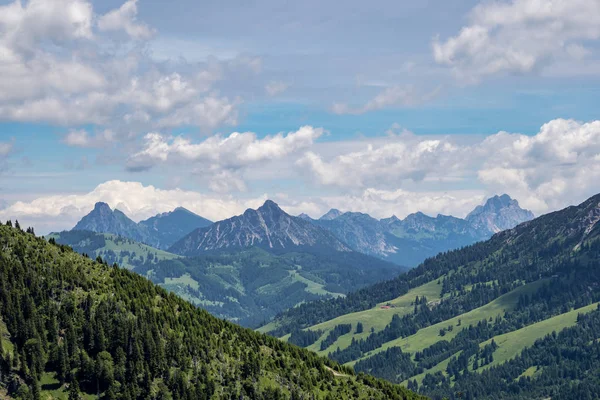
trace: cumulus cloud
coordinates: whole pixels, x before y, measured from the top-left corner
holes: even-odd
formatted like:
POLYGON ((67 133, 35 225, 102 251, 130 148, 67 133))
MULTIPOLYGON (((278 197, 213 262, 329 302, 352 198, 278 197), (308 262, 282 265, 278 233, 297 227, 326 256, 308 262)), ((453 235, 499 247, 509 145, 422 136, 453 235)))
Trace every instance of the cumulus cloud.
POLYGON ((190 139, 180 136, 175 137, 167 136, 157 133, 150 133, 145 136, 145 143, 143 149, 131 156, 127 161, 127 169, 134 171, 147 170, 158 164, 170 163, 174 164, 191 163, 196 166, 196 173, 209 174, 212 188, 223 192, 229 188, 244 189, 240 176, 233 173, 247 167, 260 163, 276 160, 309 147, 324 133, 323 128, 314 128, 310 126, 304 126, 296 131, 285 134, 281 133, 259 139, 254 132, 235 132, 227 136, 219 134, 211 136, 199 143, 193 143, 190 139))
POLYGON ((102 16, 98 19, 98 26, 101 31, 124 31, 130 36, 137 39, 147 39, 153 35, 154 31, 146 25, 137 21, 137 0, 127 0, 120 8, 113 10, 102 16))
POLYGON ((21 1, 16 1, 0 7, 0 33, 2 37, 2 57, 11 59, 16 56, 15 52, 22 52, 27 53, 33 51, 39 46, 45 43, 56 43, 82 39, 89 39, 93 36, 92 31, 93 12, 91 4, 84 0, 30 0, 23 5, 21 1))
POLYGON ((244 70, 254 74, 261 71, 261 58, 246 56, 238 56, 226 61, 212 60, 191 64, 174 62, 168 65, 156 63, 139 43, 152 35, 153 29, 137 20, 137 0, 128 0, 119 7, 103 15, 96 15, 90 0, 31 0, 27 2, 16 1, 0 7, 0 119, 27 122, 47 122, 68 126, 97 125, 117 131, 142 131, 179 125, 196 126, 209 131, 221 125, 234 125, 237 121, 237 107, 242 101, 237 98, 231 99, 221 94, 215 84, 244 70), (116 31, 127 32, 125 38, 107 34, 116 31), (123 126, 128 129, 116 129, 123 126))
POLYGON ((528 73, 561 59, 579 60, 589 54, 590 50, 586 47, 587 41, 600 39, 600 3, 596 0, 561 0, 553 1, 525 0, 487 2, 478 5, 469 13, 470 24, 462 28, 458 34, 443 41, 437 38, 433 41, 433 52, 436 62, 451 67, 457 76, 465 82, 476 82, 486 76, 505 73, 528 73))
POLYGON ((600 120, 584 123, 573 120, 557 119, 543 125, 538 133, 533 136, 501 132, 485 139, 474 151, 485 158, 478 172, 479 179, 486 185, 511 192, 518 197, 522 204, 539 212, 560 208, 594 194, 599 188, 592 183, 600 181, 600 120))
POLYGON ((445 139, 430 139, 424 140, 410 133, 405 133, 392 137, 386 143, 374 146, 370 144, 363 150, 340 154, 329 160, 323 159, 320 155, 313 152, 308 152, 297 162, 299 166, 308 168, 320 184, 349 188, 358 188, 371 187, 383 184, 387 186, 400 184, 403 180, 410 179, 414 181, 420 181, 430 176, 452 175, 453 171, 460 171, 464 166, 464 149, 445 139))
POLYGON ((435 97, 439 92, 440 88, 424 93, 419 91, 413 86, 393 86, 384 89, 372 99, 362 106, 358 107, 353 107, 345 103, 336 103, 332 106, 331 111, 336 114, 352 114, 357 115, 396 106, 401 107, 411 107, 428 101, 435 97))
POLYGON ((369 189, 382 190, 409 185, 434 183, 454 187, 476 184, 488 193, 507 193, 516 198, 526 207, 538 214, 564 207, 594 194, 598 189, 592 182, 600 181, 600 120, 584 123, 572 120, 558 119, 545 123, 537 134, 531 136, 520 134, 500 132, 471 143, 459 143, 453 136, 421 137, 406 133, 392 136, 382 143, 363 145, 367 148, 325 156, 313 151, 306 152, 298 162, 299 166, 321 185, 341 188, 352 191, 369 189))
POLYGON ((255 198, 239 199, 221 195, 217 196, 208 195, 197 192, 177 189, 169 190, 160 189, 151 185, 145 186, 138 182, 125 182, 116 180, 106 182, 99 185, 89 193, 44 196, 29 202, 18 201, 0 211, 0 220, 17 219, 25 226, 34 226, 37 232, 42 234, 72 228, 80 218, 90 212, 93 208, 95 203, 100 201, 108 203, 113 209, 117 208, 125 213, 135 221, 143 220, 159 213, 172 210, 178 206, 182 206, 202 216, 212 220, 219 220, 241 213, 248 207, 254 208, 260 206, 265 200, 266 196, 259 196, 255 198))

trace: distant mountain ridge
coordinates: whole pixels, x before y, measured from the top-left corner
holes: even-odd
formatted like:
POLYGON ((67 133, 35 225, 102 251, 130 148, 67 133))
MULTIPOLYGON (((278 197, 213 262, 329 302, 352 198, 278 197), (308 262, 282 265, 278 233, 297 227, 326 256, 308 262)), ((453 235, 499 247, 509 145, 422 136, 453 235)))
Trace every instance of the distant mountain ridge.
POLYGON ((258 210, 248 209, 241 215, 213 223, 181 207, 136 223, 119 210, 113 210, 105 203, 97 203, 92 211, 77 224, 74 229, 115 234, 181 255, 194 256, 213 251, 256 246, 274 252, 280 252, 303 248, 325 251, 355 251, 382 259, 403 266, 415 266, 427 258, 442 252, 462 247, 487 239, 497 232, 510 228, 533 218, 532 212, 521 208, 517 201, 505 195, 491 197, 481 206, 477 206, 465 219, 438 214, 435 218, 418 212, 401 219, 394 216, 378 220, 365 213, 341 211, 333 208, 316 220, 305 214, 294 217, 286 213, 269 199, 258 210))
POLYGON ((292 250, 302 248, 314 248, 342 252, 350 251, 349 247, 330 232, 317 226, 302 218, 292 216, 286 213, 273 201, 267 200, 262 206, 255 210, 249 209, 242 214, 213 224, 207 227, 197 229, 186 236, 172 246, 169 251, 179 255, 192 256, 215 250, 235 248, 245 248, 254 246, 273 251, 292 250))
POLYGON ((378 220, 364 213, 348 212, 343 213, 336 209, 332 209, 320 218, 315 220, 304 214, 302 218, 332 232, 353 250, 381 258, 399 264, 413 266, 438 253, 458 248, 488 239, 495 233, 515 226, 533 218, 531 211, 520 208, 517 201, 505 194, 488 199, 483 206, 477 206, 465 219, 439 214, 434 218, 421 212, 411 214, 402 220, 395 216, 378 220))
POLYGON ((99 233, 109 233, 132 239, 160 249, 165 250, 178 240, 196 228, 209 226, 212 222, 182 207, 177 208, 170 212, 162 213, 143 221, 136 223, 118 209, 112 210, 108 204, 103 202, 97 202, 92 211, 81 219, 72 230, 77 231, 89 231, 99 233))

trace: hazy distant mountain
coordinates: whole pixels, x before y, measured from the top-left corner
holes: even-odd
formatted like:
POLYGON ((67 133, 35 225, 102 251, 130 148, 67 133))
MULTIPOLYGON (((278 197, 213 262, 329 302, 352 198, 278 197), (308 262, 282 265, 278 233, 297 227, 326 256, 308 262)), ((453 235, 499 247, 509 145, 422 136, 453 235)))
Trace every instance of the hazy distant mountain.
POLYGON ((137 224, 118 209, 112 210, 106 203, 98 202, 92 211, 81 219, 73 229, 75 231, 88 231, 100 233, 110 233, 134 240, 164 250, 196 228, 209 226, 212 222, 181 207, 177 208, 173 211, 160 214, 137 224))
POLYGON ((197 229, 173 245, 169 250, 174 253, 188 256, 201 254, 210 251, 233 248, 245 248, 254 246, 274 251, 289 250, 301 248, 311 248, 334 251, 350 251, 350 248, 330 232, 304 219, 287 214, 273 201, 267 200, 258 210, 248 209, 241 215, 217 222, 208 227, 197 229))
POLYGON ((153 246, 162 249, 167 249, 177 241, 189 233, 198 228, 209 226, 212 222, 182 207, 179 207, 172 211, 160 214, 143 221, 138 224, 141 227, 145 227, 147 231, 153 246))
POLYGON ((529 211, 520 208, 517 201, 506 195, 491 197, 483 206, 479 206, 464 219, 443 215, 432 217, 419 212, 409 215, 402 220, 394 216, 379 220, 373 218, 367 214, 350 212, 342 213, 334 208, 318 220, 310 220, 315 224, 329 230, 353 250, 382 258, 382 259, 403 265, 413 266, 438 253, 472 244, 487 239, 500 230, 508 229, 533 218, 533 214, 529 211))
POLYGON ((331 220, 336 218, 342 215, 343 214, 340 210, 331 208, 326 214, 325 214, 318 219, 321 220, 331 220))
POLYGON ((394 241, 389 234, 385 224, 365 213, 351 212, 347 212, 342 214, 338 210, 331 210, 324 216, 313 222, 316 224, 330 231, 342 241, 348 245, 354 250, 367 254, 383 258, 387 258, 389 254, 395 253, 397 248, 393 243, 394 241), (333 217, 336 213, 340 213, 337 217, 333 217))
POLYGON ((477 206, 472 212, 467 215, 466 219, 475 228, 493 233, 512 228, 520 223, 535 218, 531 211, 520 208, 518 201, 511 198, 507 194, 502 194, 504 195, 491 197, 483 206, 477 206))

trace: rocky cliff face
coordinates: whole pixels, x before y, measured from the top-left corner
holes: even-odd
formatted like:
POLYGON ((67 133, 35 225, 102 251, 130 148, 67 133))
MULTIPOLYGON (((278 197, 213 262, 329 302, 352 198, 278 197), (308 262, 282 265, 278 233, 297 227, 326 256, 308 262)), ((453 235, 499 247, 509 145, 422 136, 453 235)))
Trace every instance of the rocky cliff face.
POLYGON ((495 196, 487 200, 483 206, 476 207, 472 212, 467 215, 466 219, 471 225, 477 229, 485 232, 496 233, 500 231, 512 228, 523 222, 533 219, 534 217, 533 213, 520 207, 518 201, 505 194, 499 196, 495 196))
POLYGON ((217 222, 208 227, 195 230, 172 246, 168 251, 187 256, 196 255, 215 250, 231 248, 243 248, 255 246, 271 250, 292 250, 296 248, 318 248, 335 251, 350 251, 349 247, 343 243, 330 232, 304 219, 287 214, 272 201, 268 200, 257 210, 249 209, 241 215, 217 222))
POLYGON ((147 233, 144 228, 140 229, 137 224, 120 211, 115 209, 114 211, 110 208, 108 204, 102 202, 98 202, 92 211, 81 219, 72 230, 82 230, 103 233, 110 233, 130 238, 137 241, 145 242, 147 238, 147 233))

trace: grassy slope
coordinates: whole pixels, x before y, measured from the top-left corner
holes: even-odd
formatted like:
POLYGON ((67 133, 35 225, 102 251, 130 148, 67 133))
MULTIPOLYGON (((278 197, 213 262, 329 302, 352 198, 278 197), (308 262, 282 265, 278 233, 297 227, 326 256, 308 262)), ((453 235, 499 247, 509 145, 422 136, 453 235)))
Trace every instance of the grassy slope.
MULTIPOLYGON (((590 305, 529 325, 521 329, 497 336, 479 344, 482 348, 494 340, 499 347, 494 353, 494 361, 491 363, 479 368, 479 372, 496 365, 501 364, 517 356, 524 349, 533 345, 536 340, 554 332, 559 332, 564 329, 575 325, 577 320, 577 315, 593 311, 598 307, 598 302, 590 305)), ((414 376, 411 380, 415 380, 420 384, 427 373, 433 374, 439 371, 445 373, 446 368, 450 360, 459 356, 460 351, 431 368, 418 375, 414 376)), ((522 376, 533 376, 540 371, 535 367, 531 367, 523 372, 522 376)), ((406 385, 407 381, 401 383, 406 385)), ((472 371, 472 363, 470 368, 472 371)))
MULTIPOLYGON (((466 328, 470 325, 476 325, 480 320, 492 318, 493 321, 498 315, 503 316, 506 311, 511 310, 516 306, 520 295, 532 292, 537 288, 542 285, 544 281, 539 281, 526 285, 522 286, 506 294, 483 306, 442 322, 425 328, 420 330, 414 335, 408 337, 396 339, 386 343, 381 347, 370 352, 363 359, 386 350, 391 347, 401 347, 403 351, 413 354, 418 351, 421 351, 442 339, 439 334, 441 329, 453 326, 453 331, 447 332, 443 339, 449 341, 453 339, 462 329, 466 328), (457 326, 460 319, 461 325, 457 326)), ((348 364, 354 365, 357 360, 348 364)))
MULTIPOLYGON (((494 353, 494 361, 481 369, 485 369, 500 364, 515 357, 526 347, 532 346, 538 338, 546 336, 554 331, 558 332, 564 329, 576 325, 578 314, 584 314, 593 311, 598 307, 598 303, 594 303, 542 321, 529 325, 521 329, 501 335, 495 336, 493 339, 499 347, 494 353)), ((480 344, 480 348, 492 342, 492 339, 480 344)))
POLYGON ((390 301, 381 303, 369 310, 344 315, 309 328, 311 330, 321 330, 324 332, 317 342, 307 348, 326 356, 330 352, 338 348, 343 349, 349 346, 353 337, 357 340, 362 339, 366 339, 371 333, 371 328, 376 332, 383 330, 391 321, 395 314, 402 316, 413 311, 415 296, 426 296, 429 301, 434 301, 440 299, 441 285, 437 285, 437 281, 433 281, 411 290, 404 295, 390 301), (339 324, 352 324, 352 332, 342 336, 328 348, 320 352, 320 344, 327 336, 332 329, 339 324), (357 322, 362 322, 364 328, 363 333, 359 334, 355 333, 357 322), (382 309, 381 306, 390 304, 395 308, 382 309))

